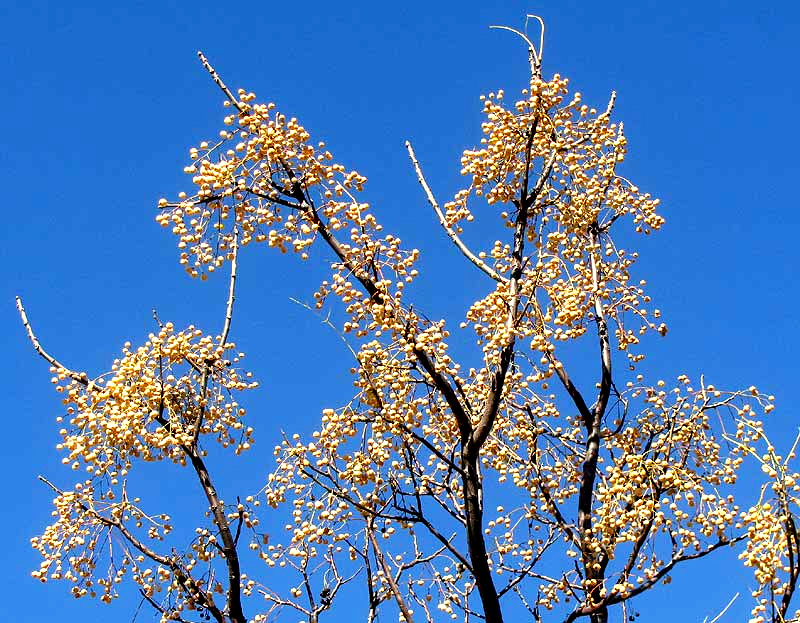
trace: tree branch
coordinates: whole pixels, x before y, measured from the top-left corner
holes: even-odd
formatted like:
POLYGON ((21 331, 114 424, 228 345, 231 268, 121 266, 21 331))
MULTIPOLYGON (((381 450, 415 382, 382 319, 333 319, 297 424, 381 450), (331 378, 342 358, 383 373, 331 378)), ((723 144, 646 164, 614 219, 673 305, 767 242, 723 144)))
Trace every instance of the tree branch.
POLYGON ((503 283, 507 283, 506 279, 500 275, 485 262, 471 251, 463 242, 455 231, 449 225, 425 178, 410 141, 406 141, 405 145, 414 168, 419 182, 426 196, 428 201, 433 208, 438 218, 440 224, 455 245, 470 262, 494 280, 503 283))
POLYGON ((207 499, 214 522, 219 530, 223 542, 222 549, 228 572, 228 615, 233 623, 246 623, 247 620, 242 610, 241 595, 241 575, 240 566, 236 543, 229 527, 225 513, 207 469, 196 447, 182 446, 184 451, 190 460, 207 499))
POLYGON ((94 387, 85 373, 78 373, 71 370, 62 364, 52 356, 46 352, 40 344, 35 334, 29 321, 21 299, 18 295, 16 298, 16 306, 22 322, 31 343, 36 352, 58 370, 63 371, 73 380, 90 389, 94 387))
POLYGON ((197 54, 203 66, 209 74, 216 85, 220 88, 227 98, 237 109, 241 113, 246 111, 246 109, 237 99, 221 79, 214 68, 212 67, 202 51, 198 51, 197 54))
POLYGON ((365 517, 367 535, 371 544, 377 561, 383 571, 387 582, 406 623, 413 623, 413 619, 403 597, 395 580, 391 569, 385 559, 376 538, 374 534, 373 518, 365 517))

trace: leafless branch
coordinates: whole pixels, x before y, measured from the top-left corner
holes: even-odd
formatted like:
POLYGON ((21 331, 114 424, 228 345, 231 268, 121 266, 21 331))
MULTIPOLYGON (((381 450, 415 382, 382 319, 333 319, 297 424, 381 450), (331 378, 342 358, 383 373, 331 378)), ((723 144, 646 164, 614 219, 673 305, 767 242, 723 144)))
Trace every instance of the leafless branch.
POLYGON ((408 607, 396 582, 391 569, 385 559, 375 536, 374 531, 373 518, 365 516, 366 532, 373 549, 376 560, 383 570, 384 575, 396 602, 406 622, 407 623, 413 623, 413 619, 408 607))
POLYGON ((213 80, 226 96, 227 98, 240 113, 245 111, 246 109, 238 100, 224 83, 216 71, 211 65, 202 51, 198 51, 197 54, 206 71, 207 71, 213 80))
POLYGON ((235 296, 235 290, 237 277, 239 240, 239 234, 238 229, 235 229, 233 235, 233 243, 231 253, 231 268, 229 286, 229 291, 226 308, 225 318, 222 332, 220 336, 220 345, 224 346, 227 341, 231 326, 235 296))
POLYGON ((29 321, 21 299, 18 295, 16 298, 16 304, 18 312, 29 339, 36 352, 58 370, 62 370, 68 376, 75 381, 88 388, 94 387, 85 373, 78 373, 71 370, 65 366, 44 350, 36 336, 29 321))
POLYGON ((485 262, 471 251, 463 242, 458 235, 448 223, 425 178, 410 141, 406 141, 405 145, 414 168, 419 182, 426 196, 428 201, 433 208, 443 229, 451 240, 467 259, 474 265, 494 280, 503 283, 507 283, 507 280, 496 272, 485 262))
POLYGON ((738 591, 730 600, 727 604, 714 618, 709 620, 708 617, 705 617, 703 623, 717 623, 732 605, 739 596, 738 591))

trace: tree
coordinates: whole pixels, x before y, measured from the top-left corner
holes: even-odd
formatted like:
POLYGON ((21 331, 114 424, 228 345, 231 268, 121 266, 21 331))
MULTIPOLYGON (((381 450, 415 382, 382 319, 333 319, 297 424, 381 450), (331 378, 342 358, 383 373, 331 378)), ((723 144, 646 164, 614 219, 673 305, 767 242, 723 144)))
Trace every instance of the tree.
POLYGON ((20 300, 17 306, 34 348, 50 365, 67 409, 60 447, 66 464, 87 474, 68 491, 43 478, 55 493, 54 523, 32 542, 44 557, 36 578, 68 580, 74 594, 112 601, 122 583, 133 583, 164 621, 259 622, 291 608, 311 622, 361 597, 368 622, 387 609, 408 622, 448 617, 502 622, 504 610, 523 609, 533 621, 607 621, 614 606, 627 618, 630 599, 667 581, 674 572, 725 547, 738 546, 758 583, 752 621, 799 620, 789 609, 800 571, 795 517, 799 476, 789 466, 795 446, 781 457, 765 435, 761 415, 772 411, 772 399, 753 387, 729 392, 680 375, 674 387, 645 381, 640 367, 644 334, 668 332, 634 270, 638 254, 620 246, 662 227, 657 202, 618 171, 627 153, 623 126, 612 121, 615 95, 600 110, 589 107, 559 74, 544 79, 541 42, 528 44, 530 79, 518 100, 507 105, 503 90, 485 97, 481 144, 462 153, 465 188, 440 205, 411 145, 406 146, 421 188, 447 236, 486 284, 458 327, 459 335, 475 334, 479 348, 466 360, 452 356, 451 324, 428 318, 408 295, 420 253, 384 231, 362 193, 367 178, 343 165, 299 123, 244 90, 232 93, 201 53, 203 66, 226 97, 228 112, 219 140, 199 143, 186 168, 195 190, 159 202, 157 221, 177 235, 181 263, 194 278, 229 268, 230 289, 219 336, 163 322, 140 348, 127 344, 108 372, 95 377, 66 367, 39 344, 20 300), (240 394, 256 387, 230 337, 240 248, 264 244, 307 260, 331 261, 332 274, 315 293, 315 307, 333 310, 326 320, 352 350, 355 394, 347 405, 326 409, 311 440, 287 435, 276 448, 277 465, 262 491, 226 502, 217 491, 208 460, 214 442, 237 455, 250 449, 252 436, 240 394), (176 525, 167 514, 145 508, 133 491, 137 467, 157 461, 174 463, 201 486, 208 512, 193 525, 176 525), (293 509, 284 540, 261 533, 259 518, 264 506, 293 509), (756 492, 736 482, 747 461, 760 466, 767 479, 756 492), (587 361, 593 362, 592 382, 583 382, 587 361))

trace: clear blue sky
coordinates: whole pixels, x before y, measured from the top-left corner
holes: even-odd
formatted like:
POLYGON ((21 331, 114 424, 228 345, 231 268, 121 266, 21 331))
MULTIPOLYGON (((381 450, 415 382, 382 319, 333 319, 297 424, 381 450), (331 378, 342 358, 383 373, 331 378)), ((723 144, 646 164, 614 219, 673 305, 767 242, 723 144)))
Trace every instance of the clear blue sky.
MULTIPOLYGON (((771 430, 789 437, 797 427, 798 327, 798 131, 799 10, 796 3, 577 1, 517 2, 191 2, 32 2, 0 3, 0 74, 2 81, 0 172, 5 187, 0 316, 6 361, 3 369, 5 445, 0 457, 5 502, 0 509, 5 597, 0 603, 0 620, 51 623, 131 621, 131 602, 107 608, 90 601, 75 602, 59 582, 41 586, 27 575, 39 562, 27 541, 48 521, 50 493, 35 480, 40 472, 69 483, 55 450, 60 404, 48 381, 47 365, 33 355, 15 314, 14 295, 21 294, 44 345, 68 365, 95 374, 107 369, 124 341, 140 342, 153 327, 151 308, 180 325, 191 322, 218 331, 225 284, 192 282, 178 267, 174 241, 153 222, 156 201, 187 186, 183 168, 188 148, 217 133, 222 115, 220 97, 195 58, 202 48, 232 87, 244 86, 298 118, 344 162, 368 176, 367 195, 385 225, 425 253, 419 296, 429 314, 459 320, 465 300, 455 272, 459 258, 445 245, 408 164, 402 141, 411 139, 440 198, 459 188, 458 153, 479 140, 479 94, 502 87, 511 95, 526 79, 525 51, 513 36, 486 28, 493 23, 521 27, 525 12, 536 12, 546 19, 545 73, 561 72, 589 99, 602 106, 612 88, 618 91, 617 117, 625 121, 630 147, 627 175, 663 200, 666 229, 641 247, 640 275, 647 278, 671 329, 668 339, 654 345, 653 368, 666 377, 703 372, 720 387, 757 385, 779 399, 771 430)), ((260 447, 242 472, 227 475, 236 486, 253 487, 266 475, 279 429, 311 431, 322 409, 347 396, 349 379, 342 367, 319 368, 325 360, 347 361, 336 336, 288 298, 308 299, 318 281, 292 261, 261 249, 249 249, 242 262, 240 298, 233 334, 263 385, 251 409, 260 447)), ((743 620, 749 576, 723 561, 702 566, 640 606, 643 621, 700 621, 720 608, 737 590, 744 593, 730 621, 743 620)))

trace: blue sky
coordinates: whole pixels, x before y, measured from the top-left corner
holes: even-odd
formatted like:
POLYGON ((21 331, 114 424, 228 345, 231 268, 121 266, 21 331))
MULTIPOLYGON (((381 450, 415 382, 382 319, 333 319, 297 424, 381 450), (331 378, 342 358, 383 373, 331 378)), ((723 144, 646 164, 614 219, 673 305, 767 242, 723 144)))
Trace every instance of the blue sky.
MULTIPOLYGON (((561 72, 589 100, 603 106, 612 88, 618 91, 617 118, 624 120, 630 148, 626 175, 661 199, 666 228, 640 244, 640 269, 671 328, 668 339, 653 343, 653 370, 670 378, 684 371, 730 388, 754 384, 778 397, 772 429, 779 439, 796 431, 799 275, 797 271, 798 91, 796 72, 800 11, 795 3, 566 1, 549 2, 258 3, 94 2, 22 2, 0 4, 0 69, 3 81, 0 164, 7 210, 2 235, 0 318, 4 351, 6 447, 0 455, 6 501, 0 512, 6 562, 2 571, 8 598, 0 602, 0 619, 66 623, 132 619, 130 602, 106 608, 90 601, 75 602, 58 582, 41 587, 27 575, 39 563, 27 540, 48 522, 50 494, 35 479, 40 472, 69 482, 55 451, 59 402, 48 381, 47 365, 33 355, 15 314, 14 295, 21 294, 43 344, 69 366, 97 374, 107 368, 126 340, 141 341, 153 327, 151 309, 180 326, 192 322, 216 332, 222 320, 225 281, 193 282, 179 268, 173 240, 154 223, 156 200, 187 187, 182 171, 189 147, 216 134, 223 116, 220 95, 196 61, 195 51, 202 48, 231 87, 246 87, 298 118, 344 162, 368 176, 367 195, 385 226, 424 252, 418 297, 430 316, 460 320, 466 302, 457 255, 447 245, 415 182, 402 142, 410 138, 440 199, 459 189, 458 155, 479 140, 480 94, 501 88, 514 94, 526 81, 524 48, 512 35, 487 29, 492 23, 521 27, 526 12, 537 12, 547 21, 544 73, 561 72)), ((347 397, 350 383, 339 339, 289 298, 309 299, 322 273, 258 248, 242 257, 240 298, 233 334, 263 385, 252 409, 260 450, 230 479, 254 487, 267 471, 279 430, 311 431, 322 408, 347 397)), ((736 591, 744 592, 731 622, 747 611, 747 575, 732 570, 727 559, 700 567, 639 608, 645 621, 698 620, 720 609, 736 591), (689 600, 674 599, 684 589, 689 600)))

